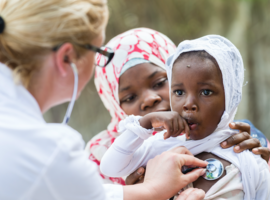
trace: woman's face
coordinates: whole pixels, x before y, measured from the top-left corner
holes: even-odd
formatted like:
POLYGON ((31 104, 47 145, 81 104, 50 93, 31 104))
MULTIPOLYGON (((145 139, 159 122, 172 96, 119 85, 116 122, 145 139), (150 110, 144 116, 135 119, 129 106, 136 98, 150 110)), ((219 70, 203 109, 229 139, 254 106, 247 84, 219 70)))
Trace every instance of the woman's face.
POLYGON ((121 107, 127 115, 138 115, 143 116, 147 114, 152 112, 163 111, 170 111, 169 89, 166 71, 159 67, 149 63, 144 63, 133 67, 129 69, 120 77, 119 82, 119 98, 121 107))

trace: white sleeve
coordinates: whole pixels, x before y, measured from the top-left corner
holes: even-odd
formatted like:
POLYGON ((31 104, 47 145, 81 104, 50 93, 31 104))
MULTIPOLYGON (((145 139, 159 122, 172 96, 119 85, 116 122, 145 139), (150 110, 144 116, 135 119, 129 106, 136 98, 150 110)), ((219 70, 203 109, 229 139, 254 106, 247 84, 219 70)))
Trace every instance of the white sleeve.
POLYGON ((140 126, 139 122, 140 116, 129 116, 124 120, 120 122, 119 127, 119 132, 122 133, 114 142, 111 146, 106 152, 101 161, 100 169, 102 173, 108 176, 113 177, 120 177, 129 175, 137 169, 142 166, 146 166, 147 162, 151 159, 165 151, 169 150, 171 147, 177 143, 177 140, 170 138, 166 140, 163 139, 163 131, 151 137, 153 131, 145 129, 140 126))
POLYGON ((81 138, 72 135, 68 135, 59 142, 58 147, 55 151, 47 168, 43 171, 40 180, 36 185, 29 196, 29 199, 34 199, 45 200, 49 199, 56 200, 62 199, 69 200, 123 200, 123 187, 120 185, 116 186, 112 185, 106 186, 102 185, 102 180, 98 172, 96 164, 88 159, 85 151, 83 150, 84 144, 81 138))
POLYGON ((104 184, 103 186, 105 190, 106 196, 106 200, 123 200, 123 186, 121 185, 108 184, 104 184))

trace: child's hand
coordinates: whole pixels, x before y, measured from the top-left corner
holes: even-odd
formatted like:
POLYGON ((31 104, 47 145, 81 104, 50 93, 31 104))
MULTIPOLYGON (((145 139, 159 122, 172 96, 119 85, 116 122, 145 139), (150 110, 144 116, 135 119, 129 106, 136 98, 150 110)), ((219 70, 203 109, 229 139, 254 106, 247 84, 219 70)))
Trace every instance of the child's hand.
POLYGON ((167 131, 164 135, 164 139, 166 139, 170 137, 176 137, 180 135, 185 133, 187 138, 189 139, 189 127, 186 121, 176 112, 172 111, 167 111, 169 112, 156 112, 150 113, 146 115, 139 120, 141 126, 147 129, 155 128, 159 128, 166 129, 167 131))

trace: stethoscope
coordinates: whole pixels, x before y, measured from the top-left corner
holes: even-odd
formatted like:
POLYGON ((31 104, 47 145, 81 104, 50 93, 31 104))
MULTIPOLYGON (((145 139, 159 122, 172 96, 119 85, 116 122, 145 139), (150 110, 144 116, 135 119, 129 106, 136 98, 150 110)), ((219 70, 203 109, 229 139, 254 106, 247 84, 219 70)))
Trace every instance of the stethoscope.
POLYGON ((74 105, 76 100, 78 87, 78 73, 76 65, 74 63, 70 63, 74 76, 74 85, 72 97, 67 109, 64 119, 62 123, 63 124, 67 124, 69 121, 74 105))
MULTIPOLYGON (((218 160, 214 158, 209 158, 209 159, 204 160, 208 162, 208 165, 206 167, 206 171, 204 175, 202 177, 205 179, 210 181, 219 179, 222 175, 224 171, 224 167, 222 163, 218 160)), ((184 169, 182 169, 182 173, 185 174, 187 174, 189 172, 193 171, 193 170, 198 168, 199 167, 190 168, 184 167, 184 169)), ((175 197, 174 196, 169 199, 170 200, 174 200, 175 197)))

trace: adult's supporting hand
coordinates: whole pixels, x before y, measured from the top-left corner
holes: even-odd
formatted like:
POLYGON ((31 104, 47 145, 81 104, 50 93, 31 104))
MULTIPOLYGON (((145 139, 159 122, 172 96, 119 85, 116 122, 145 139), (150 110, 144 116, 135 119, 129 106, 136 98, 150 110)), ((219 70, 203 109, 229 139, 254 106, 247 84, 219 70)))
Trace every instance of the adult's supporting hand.
POLYGON ((261 156, 267 162, 269 161, 270 153, 270 152, 269 148, 265 147, 261 147, 259 140, 250 136, 250 125, 246 123, 242 122, 234 122, 229 125, 231 129, 239 130, 239 133, 236 134, 232 136, 223 142, 221 143, 221 147, 224 148, 228 148, 235 145, 234 150, 234 152, 239 153, 247 149, 252 150, 253 153, 261 156))
POLYGON ((186 155, 191 153, 183 147, 179 147, 171 151, 165 152, 157 156, 153 159, 149 160, 146 169, 144 183, 130 186, 124 186, 124 200, 135 200, 139 199, 144 200, 144 199, 149 200, 153 199, 158 200, 162 200, 167 199, 171 197, 188 184, 196 180, 200 176, 205 173, 205 169, 197 169, 187 174, 182 174, 181 170, 183 165, 192 166, 205 167, 207 164, 207 162, 200 160, 196 158, 191 155, 186 155))
POLYGON ((135 172, 134 172, 127 177, 125 181, 125 184, 128 185, 132 185, 140 183, 143 183, 144 179, 145 172, 145 168, 143 167, 138 168, 135 172))

